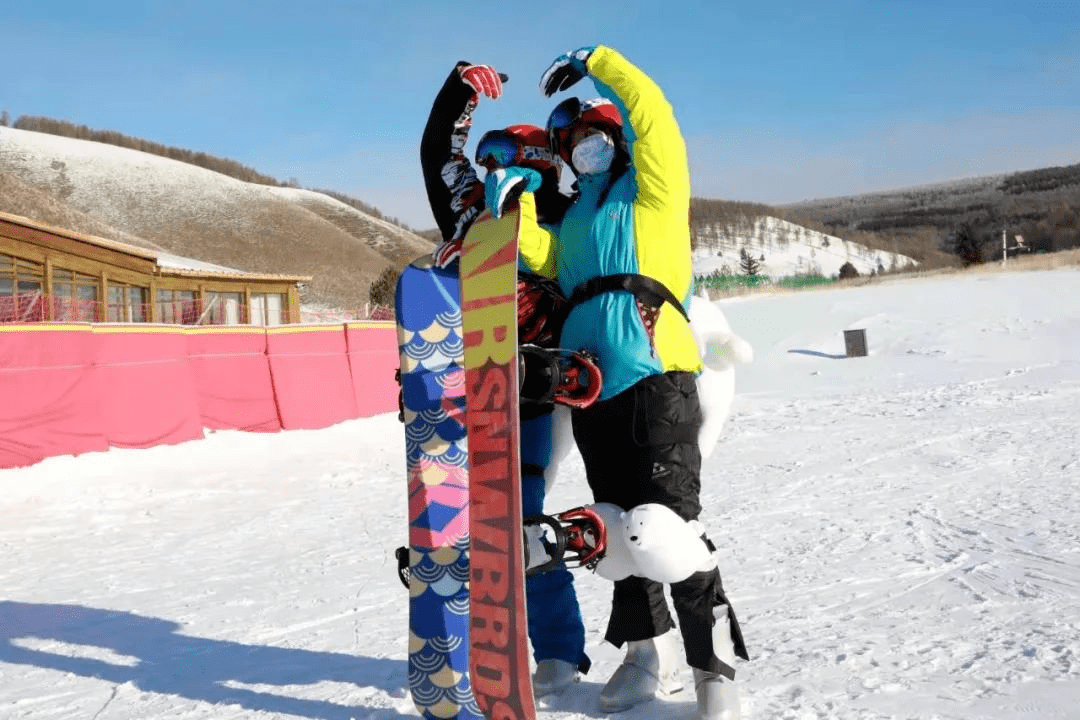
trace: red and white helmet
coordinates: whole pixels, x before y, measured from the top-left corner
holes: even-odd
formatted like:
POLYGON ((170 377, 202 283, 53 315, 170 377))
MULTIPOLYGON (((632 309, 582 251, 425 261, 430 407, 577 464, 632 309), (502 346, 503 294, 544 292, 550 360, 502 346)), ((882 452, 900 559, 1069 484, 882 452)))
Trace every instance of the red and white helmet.
POLYGON ((492 130, 483 135, 477 145, 475 162, 489 170, 517 166, 532 168, 542 172, 554 165, 548 145, 546 130, 534 125, 518 124, 499 130, 492 130))
POLYGON ((547 140, 552 156, 561 157, 566 163, 570 164, 571 149, 568 142, 574 130, 582 126, 600 128, 616 138, 622 138, 623 119, 616 105, 611 101, 601 97, 585 100, 574 97, 570 97, 557 105, 550 114, 546 126, 547 140))

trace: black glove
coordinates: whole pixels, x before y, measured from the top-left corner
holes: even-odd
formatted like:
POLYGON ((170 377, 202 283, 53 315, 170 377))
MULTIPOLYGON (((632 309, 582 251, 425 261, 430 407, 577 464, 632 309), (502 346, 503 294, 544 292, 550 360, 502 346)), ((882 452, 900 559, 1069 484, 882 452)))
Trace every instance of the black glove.
POLYGON ((596 46, 589 46, 563 54, 556 59, 543 74, 540 83, 540 87, 544 95, 549 97, 555 93, 567 89, 588 75, 587 62, 596 46))

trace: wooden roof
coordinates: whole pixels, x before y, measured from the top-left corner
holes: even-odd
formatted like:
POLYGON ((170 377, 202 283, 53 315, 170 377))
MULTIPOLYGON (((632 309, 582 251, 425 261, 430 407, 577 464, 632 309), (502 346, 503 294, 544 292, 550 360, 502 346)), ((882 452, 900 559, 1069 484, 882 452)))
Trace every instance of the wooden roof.
POLYGON ((253 273, 218 266, 214 269, 182 268, 163 264, 159 261, 165 257, 182 260, 191 260, 192 265, 207 264, 196 260, 184 258, 168 253, 57 227, 21 216, 0 211, 0 220, 17 225, 142 259, 154 262, 156 275, 180 277, 211 277, 227 279, 292 282, 311 282, 312 276, 281 274, 253 273))

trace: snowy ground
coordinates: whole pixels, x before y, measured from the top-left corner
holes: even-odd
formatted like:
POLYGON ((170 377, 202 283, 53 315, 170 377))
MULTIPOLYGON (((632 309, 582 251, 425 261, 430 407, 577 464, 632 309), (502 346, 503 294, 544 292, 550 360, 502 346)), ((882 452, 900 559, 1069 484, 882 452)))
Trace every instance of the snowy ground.
MULTIPOLYGON (((703 473, 706 527, 718 545, 726 585, 744 626, 753 661, 740 664, 745 717, 759 720, 827 718, 1076 718, 1080 710, 1080 441, 1080 271, 1061 270, 901 281, 859 288, 758 296, 721 303, 734 329, 756 347, 755 363, 740 369, 735 411, 703 473), (866 327, 871 356, 844 359, 842 330, 866 327)), ((394 575, 393 548, 406 539, 402 431, 392 415, 322 429, 265 435, 222 432, 179 446, 50 459, 34 467, 0 471, 0 717, 7 719, 248 718, 388 719, 415 716, 405 685, 406 595, 394 575)), ((578 581, 595 670, 567 695, 541 707, 541 717, 563 720, 595 719, 597 695, 621 654, 601 641, 610 588, 602 579, 585 574, 578 581)), ((548 507, 557 510, 588 500, 579 462, 571 462, 548 507)), ((693 717, 691 694, 622 713, 626 720, 693 717)))

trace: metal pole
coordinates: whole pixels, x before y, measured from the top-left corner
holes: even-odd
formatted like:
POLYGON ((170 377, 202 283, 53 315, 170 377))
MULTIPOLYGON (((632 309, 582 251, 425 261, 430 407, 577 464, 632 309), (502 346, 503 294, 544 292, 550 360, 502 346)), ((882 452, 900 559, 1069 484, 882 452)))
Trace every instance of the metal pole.
POLYGON ((1006 268, 1007 254, 1006 227, 1003 222, 1002 239, 1002 249, 1003 251, 1002 268, 1006 268))

